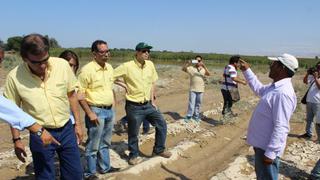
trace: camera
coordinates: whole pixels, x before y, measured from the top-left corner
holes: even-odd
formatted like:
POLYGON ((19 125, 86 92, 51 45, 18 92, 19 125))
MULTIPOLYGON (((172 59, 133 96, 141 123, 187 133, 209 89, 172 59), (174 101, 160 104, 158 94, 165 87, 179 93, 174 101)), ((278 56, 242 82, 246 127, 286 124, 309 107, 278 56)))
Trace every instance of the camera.
POLYGON ((317 69, 316 67, 310 67, 307 71, 308 74, 311 75, 318 70, 317 69))
POLYGON ((192 60, 191 61, 192 64, 197 64, 199 61, 195 59, 194 59, 192 60))

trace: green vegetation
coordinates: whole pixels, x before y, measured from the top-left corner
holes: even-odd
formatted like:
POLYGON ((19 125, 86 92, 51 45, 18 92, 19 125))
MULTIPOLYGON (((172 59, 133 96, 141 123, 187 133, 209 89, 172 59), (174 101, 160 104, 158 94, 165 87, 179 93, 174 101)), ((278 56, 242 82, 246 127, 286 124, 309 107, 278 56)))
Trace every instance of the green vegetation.
MULTIPOLYGON (((197 55, 201 55, 205 60, 206 64, 210 67, 222 67, 228 64, 229 58, 233 55, 225 54, 205 53, 183 52, 158 51, 157 51, 151 51, 151 58, 155 63, 164 64, 169 64, 182 65, 186 61, 192 59, 197 55)), ((114 65, 130 60, 134 57, 135 51, 132 49, 119 49, 115 48, 110 50, 112 58, 111 63, 114 65)), ((270 62, 266 56, 242 56, 242 58, 249 62, 255 70, 264 71, 269 71, 266 67, 270 62)), ((92 57, 90 48, 69 48, 73 51, 79 56, 80 60, 80 64, 83 65, 90 61, 92 57)), ((300 71, 304 71, 303 69, 313 66, 319 61, 314 58, 299 58, 299 63, 300 71)), ((20 59, 17 53, 15 55, 11 55, 7 58, 5 58, 9 61, 5 63, 5 67, 9 67, 18 64, 16 61, 20 59)), ((50 56, 59 56, 61 52, 65 50, 64 48, 50 48, 50 56)))
MULTIPOLYGON (((228 64, 229 58, 233 55, 227 54, 205 53, 183 52, 173 52, 165 50, 163 51, 152 51, 151 55, 151 59, 157 63, 162 64, 173 64, 180 65, 184 63, 185 61, 193 59, 197 55, 201 55, 204 59, 207 65, 211 67, 222 67, 228 64)), ((112 58, 111 64, 116 64, 130 60, 134 57, 135 50, 131 49, 118 48, 110 49, 112 58)), ((256 69, 267 69, 265 68, 270 62, 266 56, 243 56, 241 57, 251 64, 256 69)), ((0 46, 4 47, 8 51, 12 51, 11 53, 19 52, 20 48, 20 44, 23 36, 16 36, 8 38, 7 43, 4 43, 0 38, 0 46)), ((80 65, 82 65, 89 61, 92 58, 90 48, 69 48, 73 51, 79 56, 80 60, 80 65)), ((45 35, 45 36, 49 41, 51 47, 50 52, 51 56, 59 56, 61 52, 65 50, 65 49, 61 47, 56 39, 45 35)), ((318 62, 317 57, 313 58, 299 58, 299 65, 300 69, 307 68, 314 66, 318 62)), ((15 65, 14 61, 21 58, 15 57, 9 57, 8 60, 9 61, 8 66, 15 65)))
MULTIPOLYGON (((195 55, 200 55, 206 60, 206 64, 211 65, 215 65, 219 66, 223 65, 228 64, 229 58, 233 55, 225 54, 205 53, 183 52, 159 51, 151 51, 151 59, 156 62, 163 64, 182 64, 187 60, 194 59, 195 55)), ((122 62, 130 60, 134 57, 135 51, 132 49, 119 49, 115 48, 110 50, 111 51, 111 55, 114 60, 122 62)), ((268 65, 270 62, 266 56, 243 56, 241 57, 251 64, 255 66, 264 65, 268 65)), ((83 61, 88 61, 91 57, 91 53, 90 48, 71 48, 71 50, 78 54, 79 58, 83 61)), ((299 65, 300 69, 309 67, 314 66, 318 61, 314 58, 299 58, 299 65)), ((51 56, 58 56, 65 49, 61 48, 52 48, 50 52, 51 56)))

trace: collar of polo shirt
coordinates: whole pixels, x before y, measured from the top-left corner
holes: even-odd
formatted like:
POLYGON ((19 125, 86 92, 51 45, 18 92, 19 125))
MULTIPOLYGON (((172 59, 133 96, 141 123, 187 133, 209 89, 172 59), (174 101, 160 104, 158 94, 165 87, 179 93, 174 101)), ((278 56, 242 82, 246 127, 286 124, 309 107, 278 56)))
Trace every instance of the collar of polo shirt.
MULTIPOLYGON (((52 69, 52 65, 51 58, 49 58, 47 67, 46 72, 46 77, 48 77, 49 76, 52 69)), ((27 70, 32 76, 36 76, 35 73, 34 75, 26 62, 24 62, 24 65, 27 70)))
POLYGON ((103 70, 107 70, 107 67, 106 62, 104 67, 102 67, 94 60, 93 60, 95 68, 96 71, 103 70))
POLYGON ((145 63, 144 65, 140 64, 138 60, 136 58, 134 59, 135 65, 136 63, 138 67, 142 69, 145 68, 147 63, 146 62, 148 60, 145 60, 145 63))

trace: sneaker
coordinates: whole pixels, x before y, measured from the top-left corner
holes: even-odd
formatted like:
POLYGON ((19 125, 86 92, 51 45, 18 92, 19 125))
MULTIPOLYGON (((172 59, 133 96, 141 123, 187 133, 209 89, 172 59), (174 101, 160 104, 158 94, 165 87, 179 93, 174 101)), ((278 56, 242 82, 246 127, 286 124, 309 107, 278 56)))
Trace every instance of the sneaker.
POLYGON ((99 180, 99 178, 95 175, 91 175, 83 178, 86 180, 99 180))
POLYGON ((152 155, 155 156, 160 156, 164 158, 170 158, 172 154, 172 153, 168 151, 164 151, 162 152, 157 154, 153 152, 152 155))
POLYGON ((134 165, 138 164, 143 160, 141 158, 137 157, 131 157, 133 158, 129 158, 128 162, 130 165, 134 165))
POLYGON ((186 116, 184 119, 185 122, 190 122, 192 118, 190 116, 186 116))
POLYGON ((310 135, 307 133, 300 135, 299 138, 310 139, 312 138, 312 135, 310 135))
POLYGON ((112 173, 120 171, 121 168, 116 168, 111 166, 109 170, 105 172, 101 172, 103 171, 99 172, 101 174, 112 173))

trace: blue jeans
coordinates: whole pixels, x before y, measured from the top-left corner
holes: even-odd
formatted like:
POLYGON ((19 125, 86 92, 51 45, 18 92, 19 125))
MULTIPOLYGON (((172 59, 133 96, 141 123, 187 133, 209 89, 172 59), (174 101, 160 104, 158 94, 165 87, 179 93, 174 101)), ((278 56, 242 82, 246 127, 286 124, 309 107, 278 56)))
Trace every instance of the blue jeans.
POLYGON ((319 115, 320 111, 320 103, 313 103, 307 102, 307 106, 306 104, 307 109, 306 112, 307 110, 306 127, 306 133, 311 136, 312 136, 312 132, 314 123, 313 124, 314 118, 314 117, 319 118, 317 119, 320 123, 319 119, 320 114, 319 115))
POLYGON ((99 124, 98 126, 91 122, 87 114, 85 117, 85 122, 88 136, 87 143, 85 150, 85 154, 87 163, 87 166, 85 170, 85 177, 95 174, 97 169, 96 166, 97 165, 102 173, 108 172, 111 167, 110 162, 109 149, 111 146, 111 141, 113 125, 113 118, 114 114, 112 109, 106 109, 90 106, 91 110, 96 114, 98 118, 99 124))
POLYGON ((264 155, 265 151, 262 149, 258 148, 254 148, 255 154, 255 170, 257 178, 257 180, 278 180, 279 167, 280 165, 279 157, 276 157, 273 162, 273 163, 269 165, 265 165, 263 162, 264 155))
POLYGON ((198 92, 190 91, 189 94, 189 101, 188 106, 187 117, 193 117, 195 119, 199 119, 200 117, 200 107, 202 102, 203 92, 198 92))
POLYGON ((221 89, 221 92, 223 96, 224 103, 222 113, 223 115, 229 113, 231 113, 232 112, 231 107, 232 109, 233 101, 231 95, 229 91, 224 89, 221 89))
POLYGON ((130 152, 129 157, 129 158, 133 158, 138 157, 139 153, 138 136, 140 127, 143 120, 146 119, 151 123, 151 125, 155 127, 155 144, 153 148, 153 152, 157 154, 161 153, 165 150, 165 146, 167 130, 167 126, 165 121, 162 115, 159 110, 155 109, 151 104, 152 103, 148 103, 144 105, 135 105, 127 101, 125 107, 128 120, 128 148, 130 152))
MULTIPOLYGON (((150 124, 148 120, 144 119, 143 122, 143 132, 149 132, 150 128, 150 124)), ((121 122, 124 126, 125 125, 128 123, 128 120, 126 116, 125 116, 121 118, 121 122)))
POLYGON ((316 123, 315 128, 316 126, 317 140, 320 145, 320 123, 316 123))
POLYGON ((56 151, 59 157, 60 167, 60 174, 62 180, 81 180, 83 172, 81 163, 80 158, 80 154, 79 149, 77 143, 75 132, 71 121, 68 121, 64 127, 55 129, 45 129, 56 139, 61 143, 61 147, 55 144, 51 144, 45 147, 43 145, 41 139, 36 135, 30 132, 30 149, 32 153, 35 174, 36 180, 55 180, 55 170, 54 161, 55 153, 56 151))
POLYGON ((315 179, 320 179, 320 158, 311 172, 312 177, 315 179))

